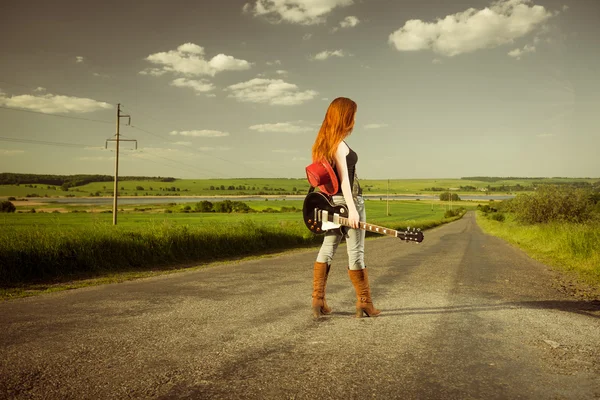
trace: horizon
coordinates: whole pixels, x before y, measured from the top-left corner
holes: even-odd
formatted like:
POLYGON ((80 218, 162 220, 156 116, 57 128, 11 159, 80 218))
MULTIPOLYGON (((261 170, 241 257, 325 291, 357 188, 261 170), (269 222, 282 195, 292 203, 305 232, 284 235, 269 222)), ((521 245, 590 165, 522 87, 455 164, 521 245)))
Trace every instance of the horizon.
POLYGON ((105 148, 105 141, 115 136, 116 106, 120 102, 123 114, 131 116, 131 127, 121 118, 121 139, 138 140, 137 152, 130 141, 121 143, 118 176, 159 176, 180 179, 301 179, 310 160, 310 150, 329 103, 338 96, 350 97, 358 103, 355 129, 346 141, 359 154, 358 174, 361 179, 459 179, 438 176, 517 177, 591 179, 600 171, 600 136, 597 111, 600 107, 600 53, 598 49, 600 2, 545 0, 463 0, 442 5, 432 1, 356 0, 243 0, 190 5, 185 1, 128 3, 114 7, 110 2, 82 3, 74 0, 36 1, 1 5, 4 23, 0 25, 0 170, 18 170, 14 173, 68 175, 73 173, 114 176, 114 151, 105 148))

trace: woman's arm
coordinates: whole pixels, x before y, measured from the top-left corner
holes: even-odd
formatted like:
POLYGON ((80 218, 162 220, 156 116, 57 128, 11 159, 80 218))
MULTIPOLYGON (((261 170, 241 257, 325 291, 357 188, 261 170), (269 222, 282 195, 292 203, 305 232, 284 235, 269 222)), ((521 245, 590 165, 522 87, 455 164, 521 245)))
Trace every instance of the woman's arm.
POLYGON ((340 181, 343 196, 347 205, 349 213, 349 222, 352 228, 359 228, 359 216, 352 194, 352 189, 350 186, 346 157, 349 152, 348 146, 342 141, 338 146, 335 156, 335 160, 336 166, 341 182, 340 181))

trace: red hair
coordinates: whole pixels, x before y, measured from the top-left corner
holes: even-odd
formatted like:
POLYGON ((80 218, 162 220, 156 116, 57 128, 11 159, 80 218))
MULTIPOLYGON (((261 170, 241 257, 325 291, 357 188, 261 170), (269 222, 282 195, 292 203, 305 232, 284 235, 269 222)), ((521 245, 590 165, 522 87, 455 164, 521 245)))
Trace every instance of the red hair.
POLYGON ((354 126, 354 119, 357 108, 357 104, 353 100, 343 97, 339 97, 332 101, 329 106, 322 124, 312 149, 312 155, 313 161, 325 159, 331 163, 333 162, 335 153, 339 144, 350 134, 354 126))

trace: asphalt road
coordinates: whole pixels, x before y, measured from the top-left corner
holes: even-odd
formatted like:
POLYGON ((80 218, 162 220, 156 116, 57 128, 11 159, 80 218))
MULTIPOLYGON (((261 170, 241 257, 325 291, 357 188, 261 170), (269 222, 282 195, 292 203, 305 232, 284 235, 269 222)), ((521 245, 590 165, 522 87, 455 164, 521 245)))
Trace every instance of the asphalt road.
POLYGON ((340 248, 329 279, 327 297, 334 314, 316 321, 311 316, 312 265, 317 250, 302 250, 256 260, 223 264, 204 269, 119 284, 101 286, 0 303, 0 398, 36 399, 215 398, 324 399, 328 398, 433 399, 600 399, 600 305, 596 302, 579 300, 556 289, 557 274, 498 239, 481 233, 471 212, 461 220, 427 232, 425 242, 417 246, 386 237, 367 241, 366 252, 374 303, 383 313, 377 318, 354 319, 354 292, 346 271, 345 246, 340 248))

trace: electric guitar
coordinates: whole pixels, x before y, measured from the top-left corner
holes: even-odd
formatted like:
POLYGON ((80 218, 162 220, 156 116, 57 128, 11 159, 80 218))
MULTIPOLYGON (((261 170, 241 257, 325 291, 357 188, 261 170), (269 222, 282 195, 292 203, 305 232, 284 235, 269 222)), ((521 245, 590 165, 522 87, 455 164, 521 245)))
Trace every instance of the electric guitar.
MULTIPOLYGON (((311 192, 306 196, 303 206, 303 214, 304 222, 308 229, 317 234, 323 234, 327 231, 335 229, 341 229, 342 226, 351 227, 348 218, 348 208, 344 205, 333 205, 327 197, 319 192, 311 192)), ((368 231, 384 235, 392 236, 408 242, 414 242, 419 243, 424 240, 424 233, 419 229, 409 227, 403 231, 399 231, 363 222, 359 222, 359 228, 368 231)))

